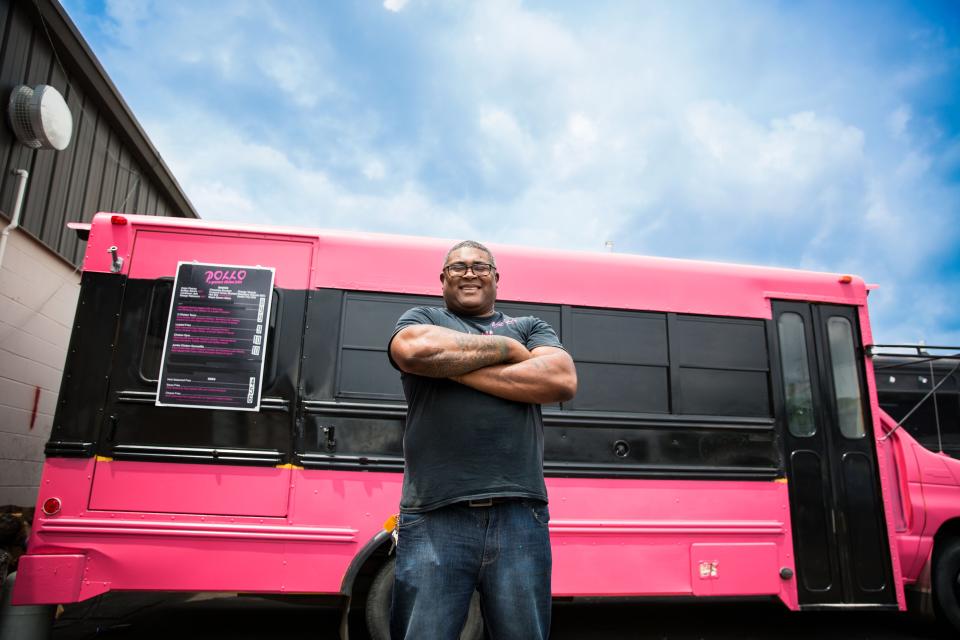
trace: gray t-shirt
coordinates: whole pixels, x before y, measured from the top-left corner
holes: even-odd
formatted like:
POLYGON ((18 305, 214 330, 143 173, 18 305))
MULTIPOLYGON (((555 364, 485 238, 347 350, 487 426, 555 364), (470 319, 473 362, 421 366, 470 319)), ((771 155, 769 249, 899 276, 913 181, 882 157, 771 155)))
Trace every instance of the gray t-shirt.
MULTIPOLYGON (((540 405, 505 400, 447 379, 430 378, 401 372, 401 379, 408 407, 404 436, 405 470, 400 508, 405 512, 424 512, 456 502, 491 497, 519 497, 547 501, 543 472, 543 431, 540 405)), ((516 339, 528 349, 544 346, 562 347, 556 333, 546 322, 532 316, 512 318, 499 312, 484 318, 457 315, 444 308, 416 307, 403 314, 397 323, 394 335, 405 327, 424 324, 440 326, 470 334, 502 335, 516 339)))

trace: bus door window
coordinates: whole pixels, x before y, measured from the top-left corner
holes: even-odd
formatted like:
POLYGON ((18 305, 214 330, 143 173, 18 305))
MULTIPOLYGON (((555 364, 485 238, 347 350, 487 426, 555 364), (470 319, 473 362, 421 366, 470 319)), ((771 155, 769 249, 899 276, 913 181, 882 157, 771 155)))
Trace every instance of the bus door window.
POLYGON ((785 390, 786 406, 786 416, 789 432, 796 437, 812 437, 816 432, 808 356, 806 346, 805 329, 802 317, 796 313, 783 313, 778 320, 778 328, 780 343, 781 366, 785 390))
POLYGON ((139 375, 144 382, 154 383, 158 381, 165 333, 173 287, 173 278, 162 278, 155 281, 151 292, 144 330, 139 367, 139 375))
POLYGON ((827 325, 837 413, 838 424, 841 434, 848 438, 864 438, 865 432, 860 387, 856 358, 853 347, 854 339, 851 325, 846 318, 834 316, 829 318, 827 325))

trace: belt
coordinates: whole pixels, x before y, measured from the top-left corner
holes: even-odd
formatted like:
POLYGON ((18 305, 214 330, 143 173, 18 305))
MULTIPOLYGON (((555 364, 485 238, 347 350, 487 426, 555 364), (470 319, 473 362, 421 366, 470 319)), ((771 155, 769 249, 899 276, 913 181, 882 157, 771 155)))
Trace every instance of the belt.
POLYGON ((506 502, 516 500, 516 498, 508 497, 493 497, 489 498, 468 500, 463 503, 470 507, 487 507, 506 502))

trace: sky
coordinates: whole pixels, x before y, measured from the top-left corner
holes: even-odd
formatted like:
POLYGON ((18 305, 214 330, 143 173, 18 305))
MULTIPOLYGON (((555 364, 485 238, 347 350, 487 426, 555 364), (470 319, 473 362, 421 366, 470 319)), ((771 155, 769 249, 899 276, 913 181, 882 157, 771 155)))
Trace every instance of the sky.
POLYGON ((615 252, 852 273, 880 286, 869 295, 875 343, 960 344, 960 6, 955 2, 704 2, 368 0, 325 2, 290 0, 61 0, 202 218, 419 235, 600 252, 610 240, 615 252))

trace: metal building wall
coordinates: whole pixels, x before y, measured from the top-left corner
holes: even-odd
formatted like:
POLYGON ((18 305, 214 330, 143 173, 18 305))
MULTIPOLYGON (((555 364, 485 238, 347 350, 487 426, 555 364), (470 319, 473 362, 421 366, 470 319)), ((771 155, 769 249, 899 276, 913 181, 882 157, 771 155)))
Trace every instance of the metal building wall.
POLYGON ((97 211, 197 217, 195 211, 75 26, 56 0, 0 0, 0 157, 0 229, 6 226, 14 205, 16 180, 11 170, 25 169, 29 174, 19 229, 12 231, 0 269, 0 505, 31 506, 37 497, 45 442, 49 437, 79 290, 79 267, 86 244, 65 226, 68 221, 89 221, 97 211), (17 142, 7 122, 6 110, 11 90, 18 84, 53 86, 63 94, 74 117, 74 136, 66 151, 32 150, 17 142))
POLYGON ((192 209, 174 206, 169 196, 144 167, 150 161, 132 141, 117 115, 104 107, 104 97, 80 71, 76 60, 77 46, 58 41, 57 35, 66 31, 49 18, 63 12, 61 7, 48 0, 38 4, 30 0, 0 0, 0 104, 6 120, 6 108, 11 89, 18 84, 50 84, 63 94, 74 117, 74 137, 66 151, 32 150, 17 142, 7 122, 0 125, 0 211, 8 218, 13 205, 16 179, 10 172, 21 167, 30 173, 21 219, 24 229, 71 263, 79 264, 85 247, 65 225, 70 221, 89 221, 96 212, 103 211, 196 217, 192 209))

